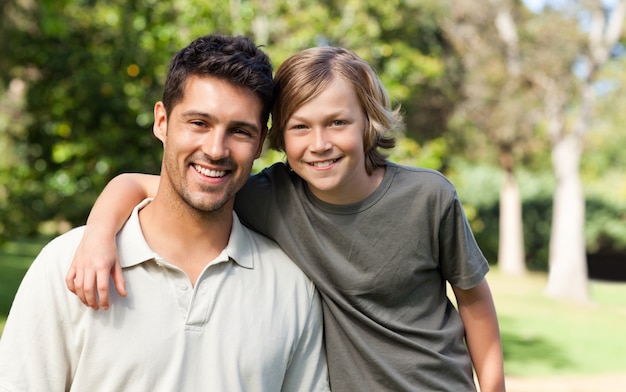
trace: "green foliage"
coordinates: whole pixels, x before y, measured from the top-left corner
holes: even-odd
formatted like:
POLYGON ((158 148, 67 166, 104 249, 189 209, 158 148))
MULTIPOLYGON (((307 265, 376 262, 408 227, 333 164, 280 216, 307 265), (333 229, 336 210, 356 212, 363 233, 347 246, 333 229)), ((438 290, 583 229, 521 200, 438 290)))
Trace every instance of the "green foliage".
POLYGON ((174 48, 172 37, 176 32, 162 27, 173 15, 169 8, 160 10, 148 2, 115 2, 93 1, 88 4, 76 1, 55 2, 41 1, 38 8, 25 11, 23 17, 35 22, 39 28, 12 31, 17 49, 12 53, 11 77, 28 80, 24 109, 31 121, 23 132, 7 127, 18 147, 16 160, 10 168, 5 187, 10 190, 3 204, 8 212, 1 215, 0 233, 10 227, 12 235, 36 233, 40 222, 51 220, 66 221, 73 225, 83 223, 90 207, 99 191, 112 176, 122 171, 143 171, 154 173, 160 169, 160 146, 151 133, 152 105, 160 96, 163 71, 174 48))
MULTIPOLYGON (((135 171, 154 173, 159 172, 161 146, 151 133, 153 103, 159 99, 168 62, 174 52, 197 36, 212 32, 249 35, 266 48, 276 64, 296 51, 315 45, 343 45, 358 52, 379 71, 395 102, 417 97, 419 88, 438 78, 444 68, 439 56, 442 39, 438 25, 432 21, 442 9, 435 1, 394 1, 375 5, 364 2, 324 2, 286 1, 206 2, 195 0, 160 2, 153 0, 110 1, 96 0, 43 0, 39 2, 4 1, 0 30, 7 38, 0 42, 2 52, 0 82, 7 86, 16 80, 24 84, 23 102, 11 110, 0 109, 0 151, 10 150, 5 162, 0 161, 0 235, 33 234, 40 230, 40 222, 66 222, 65 226, 82 224, 93 201, 109 179, 120 172, 135 171), (10 117, 19 117, 21 121, 9 121, 10 117)), ((254 168, 281 158, 270 155, 269 160, 261 159, 254 168)))
POLYGON ((418 167, 425 167, 440 171, 443 169, 448 151, 446 141, 440 138, 427 141, 420 145, 418 142, 413 139, 403 136, 397 138, 396 147, 389 152, 389 160, 402 165, 418 167))
MULTIPOLYGON (((585 231, 588 252, 593 253, 603 251, 615 252, 620 251, 626 254, 626 199, 622 197, 621 199, 616 199, 614 194, 607 195, 606 193, 588 193, 586 200, 586 233, 585 231)), ((622 179, 622 184, 626 184, 626 179, 622 179)))
POLYGON ((263 154, 253 163, 252 173, 257 173, 264 169, 264 168, 268 167, 277 162, 285 162, 286 160, 284 153, 273 150, 271 150, 267 147, 266 147, 263 154))

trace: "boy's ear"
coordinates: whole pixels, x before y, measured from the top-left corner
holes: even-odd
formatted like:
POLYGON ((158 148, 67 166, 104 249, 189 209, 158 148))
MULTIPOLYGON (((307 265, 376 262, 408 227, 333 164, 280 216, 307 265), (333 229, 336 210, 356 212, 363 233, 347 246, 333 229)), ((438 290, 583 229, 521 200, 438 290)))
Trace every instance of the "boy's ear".
POLYGON ((154 109, 154 119, 153 132, 156 137, 164 143, 167 135, 167 113, 162 101, 160 101, 155 104, 154 109))

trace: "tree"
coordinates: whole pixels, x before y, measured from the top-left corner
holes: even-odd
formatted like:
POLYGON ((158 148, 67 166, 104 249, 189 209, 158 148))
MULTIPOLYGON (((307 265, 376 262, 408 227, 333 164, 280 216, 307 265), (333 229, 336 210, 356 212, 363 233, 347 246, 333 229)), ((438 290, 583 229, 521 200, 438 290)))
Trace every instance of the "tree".
MULTIPOLYGON (((617 41, 623 36, 624 0, 615 2, 612 10, 596 1, 575 1, 558 10, 548 7, 541 13, 528 16, 521 13, 520 2, 493 1, 481 9, 474 3, 468 8, 463 8, 464 3, 457 2, 457 19, 450 29, 454 37, 461 37, 457 45, 466 65, 464 91, 469 91, 459 112, 486 131, 499 152, 501 165, 506 173, 502 195, 502 207, 508 205, 507 196, 517 205, 516 190, 511 168, 515 155, 511 153, 546 131, 552 150, 552 161, 556 180, 550 241, 549 280, 546 292, 550 296, 584 301, 588 300, 584 229, 585 219, 585 204, 579 168, 585 135, 589 132, 594 98, 594 85, 598 80, 599 70, 609 59, 617 41), (538 106, 533 102, 541 102, 542 122, 538 122, 538 106), (499 53, 494 38, 499 37, 502 49, 499 53), (496 33, 486 20, 495 20, 496 33), (516 112, 515 107, 523 109, 526 113, 516 112), (544 123, 544 128, 535 126, 544 123), (532 133, 523 130, 537 130, 532 133)), ((502 220, 506 215, 501 211, 501 226, 508 227, 502 220)), ((512 221, 519 221, 516 213, 512 221)), ((510 243, 519 243, 519 237, 510 243)))
MULTIPOLYGON (((584 8, 578 9, 588 22, 586 43, 580 49, 577 65, 581 75, 575 75, 578 88, 572 102, 558 81, 553 77, 538 79, 546 93, 546 114, 548 122, 548 130, 552 146, 552 160, 557 183, 554 199, 554 210, 550 248, 550 270, 546 293, 550 296, 563 299, 573 299, 579 301, 588 301, 587 270, 584 229, 585 215, 585 200, 580 173, 580 162, 583 149, 585 135, 589 132, 595 98, 594 85, 598 80, 599 71, 611 58, 613 49, 618 41, 624 34, 624 19, 626 15, 626 0, 617 0, 612 10, 595 1, 579 2, 584 8), (577 112, 570 115, 569 108, 572 103, 576 104, 577 112)), ((575 72, 572 68, 570 76, 575 72)))
POLYGON ((478 4, 472 1, 454 1, 452 17, 445 26, 449 37, 462 60, 463 68, 463 98, 456 109, 454 128, 462 129, 463 138, 468 144, 468 149, 481 152, 479 159, 484 159, 486 150, 494 151, 492 159, 498 163, 504 174, 500 192, 498 263, 504 273, 520 275, 526 272, 524 249, 521 196, 515 176, 515 168, 534 148, 533 140, 536 136, 533 129, 538 120, 535 89, 528 82, 525 43, 520 43, 516 18, 524 22, 530 18, 528 11, 518 2, 494 0, 478 4))

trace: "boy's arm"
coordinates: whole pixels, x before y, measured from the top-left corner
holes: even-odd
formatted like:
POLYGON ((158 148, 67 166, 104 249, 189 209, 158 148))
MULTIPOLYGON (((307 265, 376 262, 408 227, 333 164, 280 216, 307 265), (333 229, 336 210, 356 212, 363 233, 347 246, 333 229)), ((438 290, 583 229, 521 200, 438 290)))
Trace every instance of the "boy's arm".
POLYGON ((117 233, 125 223, 133 209, 137 204, 147 197, 154 196, 158 187, 159 177, 145 174, 128 173, 119 175, 111 180, 104 189, 96 201, 89 215, 83 237, 80 243, 66 277, 67 288, 79 297, 84 304, 96 310, 99 308, 98 298, 103 309, 109 309, 109 279, 111 275, 118 292, 121 296, 126 296, 125 283, 117 254, 115 239, 117 233))
POLYGON ((505 392, 505 382, 503 366, 503 352, 497 317, 493 300, 487 281, 483 279, 477 286, 467 290, 453 287, 461 317, 465 327, 466 341, 479 383, 481 392, 505 392))

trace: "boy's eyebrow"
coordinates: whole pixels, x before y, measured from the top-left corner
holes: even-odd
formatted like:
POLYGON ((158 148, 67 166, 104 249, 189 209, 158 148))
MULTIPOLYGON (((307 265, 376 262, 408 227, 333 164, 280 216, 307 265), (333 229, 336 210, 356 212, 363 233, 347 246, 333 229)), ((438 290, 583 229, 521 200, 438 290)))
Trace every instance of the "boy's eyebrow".
MULTIPOLYGON (((210 121, 215 122, 219 121, 217 117, 209 113, 201 111, 194 110, 190 110, 179 114, 184 118, 203 118, 210 121)), ((260 133, 260 130, 257 124, 239 120, 230 123, 231 127, 238 127, 247 128, 252 130, 257 133, 260 133)))
MULTIPOLYGON (((340 117, 347 117, 351 115, 351 113, 349 110, 341 109, 336 109, 336 110, 324 114, 323 118, 326 119, 340 117)), ((293 120, 294 121, 305 121, 309 119, 305 116, 299 116, 295 114, 293 114, 288 117, 287 122, 287 123, 293 120)))

